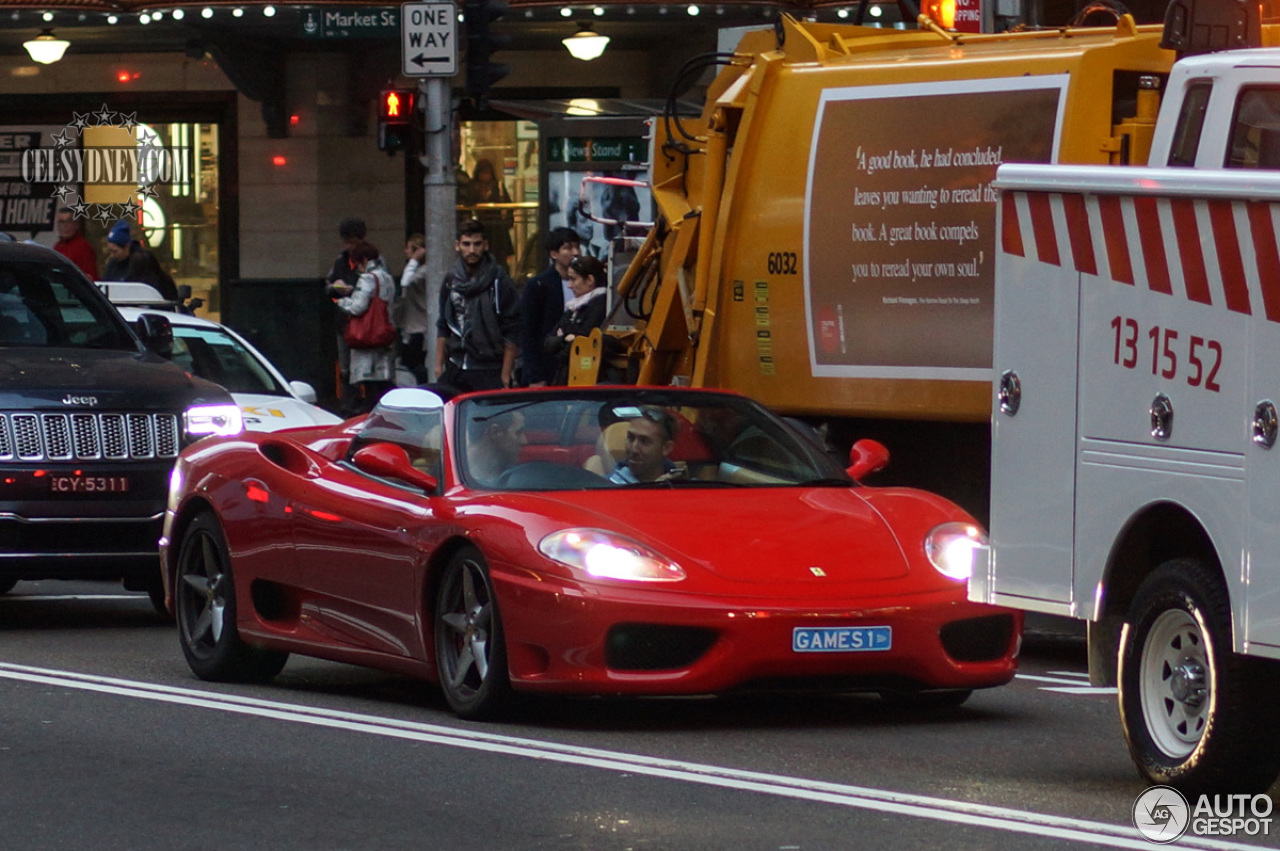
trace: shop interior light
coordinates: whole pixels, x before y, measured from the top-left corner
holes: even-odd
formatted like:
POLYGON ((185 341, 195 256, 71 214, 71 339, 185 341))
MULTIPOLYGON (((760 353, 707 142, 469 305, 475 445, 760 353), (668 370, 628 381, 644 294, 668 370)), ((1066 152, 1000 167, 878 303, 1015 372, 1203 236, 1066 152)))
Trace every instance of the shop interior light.
POLYGON ((210 7, 206 7, 202 9, 201 16, 206 19, 209 19, 213 17, 214 13, 213 9, 210 7))
POLYGON ((693 16, 698 16, 700 13, 700 7, 696 5, 689 5, 686 10, 688 15, 693 16))
POLYGON ((33 61, 42 64, 52 64, 60 61, 71 42, 56 37, 50 29, 45 29, 36 37, 27 41, 23 45, 33 61))
POLYGON ((589 23, 579 24, 580 30, 572 36, 564 38, 562 42, 574 58, 585 61, 594 60, 603 54, 610 40, 608 36, 600 35, 594 32, 589 23))
POLYGON ((598 116, 602 114, 599 102, 593 99, 579 98, 574 98, 569 101, 567 110, 567 114, 578 116, 598 116))
POLYGON ((268 5, 263 8, 263 15, 267 17, 273 17, 276 13, 275 7, 271 5, 268 5))
POLYGON ((172 12, 172 16, 174 20, 178 21, 182 20, 185 16, 185 10, 178 8, 180 9, 176 9, 172 12))

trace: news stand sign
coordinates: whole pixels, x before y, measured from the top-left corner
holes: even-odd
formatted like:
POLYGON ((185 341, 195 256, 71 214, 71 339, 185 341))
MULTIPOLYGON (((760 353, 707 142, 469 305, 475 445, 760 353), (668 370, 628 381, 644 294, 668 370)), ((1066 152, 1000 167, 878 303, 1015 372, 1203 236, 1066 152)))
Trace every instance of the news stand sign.
POLYGON ((402 73, 406 76, 430 77, 435 76, 453 77, 457 72, 457 6, 450 2, 432 3, 405 3, 401 5, 402 73))

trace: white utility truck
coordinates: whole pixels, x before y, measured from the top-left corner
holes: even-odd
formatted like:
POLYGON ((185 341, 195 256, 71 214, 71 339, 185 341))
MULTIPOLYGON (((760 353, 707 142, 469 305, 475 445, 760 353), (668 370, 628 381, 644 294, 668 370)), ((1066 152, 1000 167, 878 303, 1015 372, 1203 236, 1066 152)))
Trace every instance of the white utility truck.
MULTIPOLYGON (((1181 57, 1165 82, 1148 167, 1005 165, 999 169, 1000 210, 995 299, 993 449, 989 562, 970 580, 971 599, 1088 620, 1091 682, 1118 687, 1121 720, 1133 759, 1146 779, 1191 793, 1265 791, 1280 771, 1280 447, 1276 445, 1280 394, 1280 48, 1236 49, 1261 43, 1255 5, 1235 2, 1216 6, 1217 21, 1206 21, 1207 1, 1175 0, 1164 39, 1181 57)), ((1144 82, 1153 98, 1161 83, 1153 77, 1144 82)))

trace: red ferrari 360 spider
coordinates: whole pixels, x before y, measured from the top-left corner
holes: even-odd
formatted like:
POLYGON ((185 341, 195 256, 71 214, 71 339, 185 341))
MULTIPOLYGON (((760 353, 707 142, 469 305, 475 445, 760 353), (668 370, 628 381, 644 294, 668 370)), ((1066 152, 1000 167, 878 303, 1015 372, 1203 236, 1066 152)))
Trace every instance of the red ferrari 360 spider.
POLYGON ((813 437, 739 394, 672 388, 601 387, 492 392, 443 400, 426 389, 395 389, 362 421, 197 443, 182 454, 174 471, 161 546, 168 602, 177 618, 182 649, 195 675, 208 680, 265 680, 280 672, 290 652, 397 671, 438 681, 451 708, 464 718, 493 716, 518 692, 669 695, 719 693, 738 688, 816 687, 873 693, 931 705, 958 705, 974 689, 1004 684, 1014 676, 1022 615, 966 600, 966 578, 985 547, 984 533, 962 509, 937 496, 912 489, 862 487, 855 481, 888 461, 883 446, 860 441, 846 472, 813 437))

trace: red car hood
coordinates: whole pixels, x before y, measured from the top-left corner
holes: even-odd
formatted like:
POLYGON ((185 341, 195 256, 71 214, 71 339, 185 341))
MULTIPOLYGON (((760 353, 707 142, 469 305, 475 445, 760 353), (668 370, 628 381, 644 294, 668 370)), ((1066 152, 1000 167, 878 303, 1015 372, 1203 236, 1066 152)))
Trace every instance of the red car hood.
POLYGON ((537 495, 542 498, 578 509, 550 515, 574 516, 573 524, 615 530, 647 544, 687 567, 697 564, 724 580, 756 583, 816 581, 830 589, 834 583, 892 579, 907 575, 907 564, 896 537, 884 521, 856 491, 845 487, 735 489, 731 490, 684 488, 674 490, 588 491, 537 495))

